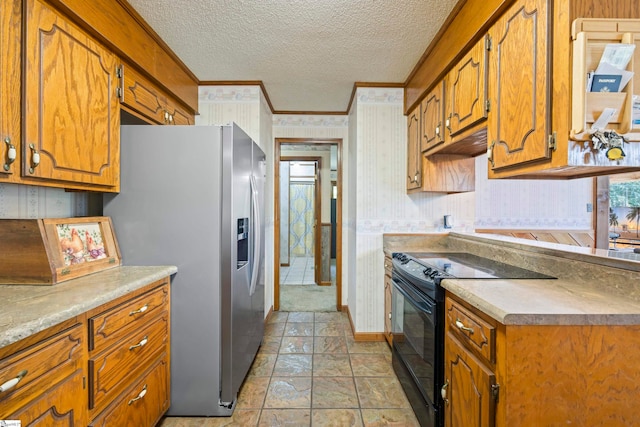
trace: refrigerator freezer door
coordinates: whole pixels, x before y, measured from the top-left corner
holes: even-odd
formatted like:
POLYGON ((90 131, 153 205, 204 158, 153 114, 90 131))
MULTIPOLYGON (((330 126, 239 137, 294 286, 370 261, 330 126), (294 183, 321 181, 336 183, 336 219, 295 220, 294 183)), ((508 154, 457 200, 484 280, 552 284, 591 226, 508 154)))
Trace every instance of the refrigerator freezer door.
MULTIPOLYGON (((235 125, 223 126, 223 197, 222 201, 223 211, 223 224, 231 224, 223 227, 222 233, 223 245, 222 250, 224 255, 225 250, 224 241, 228 241, 232 247, 229 253, 232 258, 230 263, 225 262, 223 254, 223 272, 221 284, 222 308, 221 314, 222 334, 221 355, 222 359, 221 374, 221 402, 231 404, 235 399, 241 385, 249 370, 261 341, 256 342, 256 332, 263 329, 264 315, 264 306, 257 312, 252 300, 251 289, 251 275, 255 261, 253 251, 249 249, 249 261, 245 264, 237 262, 237 234, 230 229, 235 230, 238 219, 249 218, 248 224, 249 248, 253 248, 255 244, 256 211, 263 212, 263 208, 252 206, 252 150, 254 143, 248 135, 235 125)), ((258 291, 265 293, 263 288, 258 291)))

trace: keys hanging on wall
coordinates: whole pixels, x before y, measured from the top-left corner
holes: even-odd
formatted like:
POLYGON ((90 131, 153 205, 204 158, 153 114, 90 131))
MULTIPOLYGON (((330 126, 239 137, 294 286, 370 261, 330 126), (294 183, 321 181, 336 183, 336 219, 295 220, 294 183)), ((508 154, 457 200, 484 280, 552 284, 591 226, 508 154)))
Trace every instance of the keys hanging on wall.
POLYGON ((628 142, 626 138, 613 131, 607 131, 596 130, 591 137, 594 150, 604 151, 608 159, 613 161, 620 160, 625 157, 625 153, 622 147, 624 143, 628 142))

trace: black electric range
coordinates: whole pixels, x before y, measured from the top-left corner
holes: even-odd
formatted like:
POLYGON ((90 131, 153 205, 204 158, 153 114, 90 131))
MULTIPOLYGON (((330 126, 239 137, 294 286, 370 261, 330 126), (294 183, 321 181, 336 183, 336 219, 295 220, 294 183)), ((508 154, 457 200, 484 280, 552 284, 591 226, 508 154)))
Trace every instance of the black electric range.
POLYGON ((393 282, 392 321, 393 347, 392 355, 393 367, 422 427, 442 427, 444 423, 444 406, 440 391, 444 381, 444 290, 440 285, 441 281, 448 278, 467 279, 549 279, 553 277, 466 253, 394 253, 392 257, 393 262, 392 277, 393 282))
POLYGON ((553 279, 553 277, 536 272, 467 253, 453 252, 449 253, 443 252, 429 253, 393 253, 393 271, 433 299, 439 299, 439 285, 442 280, 447 278, 470 279, 553 279))

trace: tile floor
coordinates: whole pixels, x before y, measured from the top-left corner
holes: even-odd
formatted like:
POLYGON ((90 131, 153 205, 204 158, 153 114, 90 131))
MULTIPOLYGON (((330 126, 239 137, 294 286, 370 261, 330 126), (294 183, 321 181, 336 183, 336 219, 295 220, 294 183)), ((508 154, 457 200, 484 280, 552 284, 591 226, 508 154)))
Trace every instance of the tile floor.
POLYGON ((419 425, 392 368, 390 349, 386 342, 354 342, 347 315, 341 312, 274 312, 266 326, 263 344, 245 381, 239 394, 237 406, 233 416, 228 418, 164 418, 159 427, 278 426, 302 427, 345 426, 397 426, 410 427, 419 425))
POLYGON ((290 257, 290 266, 280 266, 280 285, 314 285, 316 284, 314 276, 314 257, 290 257))

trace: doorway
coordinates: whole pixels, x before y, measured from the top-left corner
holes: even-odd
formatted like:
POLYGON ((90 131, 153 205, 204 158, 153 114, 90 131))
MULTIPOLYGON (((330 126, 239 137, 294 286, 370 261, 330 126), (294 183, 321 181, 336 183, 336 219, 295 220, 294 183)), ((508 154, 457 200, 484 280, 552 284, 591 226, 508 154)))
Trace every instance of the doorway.
POLYGON ((341 251, 341 182, 342 178, 341 163, 342 139, 311 139, 277 138, 275 146, 275 191, 274 294, 274 311, 340 311, 342 307, 341 297, 342 293, 341 273, 342 269, 341 251))

